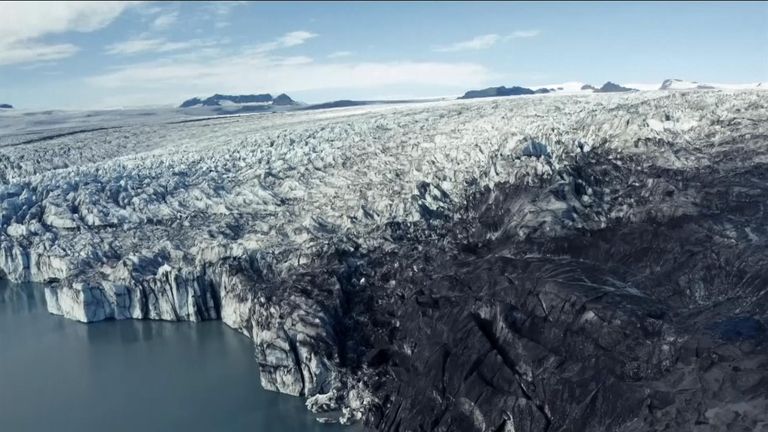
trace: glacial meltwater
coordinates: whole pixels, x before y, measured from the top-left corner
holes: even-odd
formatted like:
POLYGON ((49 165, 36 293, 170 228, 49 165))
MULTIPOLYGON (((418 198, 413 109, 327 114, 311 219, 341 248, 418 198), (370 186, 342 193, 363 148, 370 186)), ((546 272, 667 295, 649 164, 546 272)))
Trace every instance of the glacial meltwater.
POLYGON ((332 432, 351 429, 340 426, 319 424, 304 406, 302 399, 267 391, 261 388, 251 340, 218 322, 180 323, 150 321, 113 321, 85 324, 50 315, 46 308, 43 287, 30 284, 13 285, 0 280, 0 431, 14 432, 41 431, 109 431, 114 432, 167 431, 332 432))

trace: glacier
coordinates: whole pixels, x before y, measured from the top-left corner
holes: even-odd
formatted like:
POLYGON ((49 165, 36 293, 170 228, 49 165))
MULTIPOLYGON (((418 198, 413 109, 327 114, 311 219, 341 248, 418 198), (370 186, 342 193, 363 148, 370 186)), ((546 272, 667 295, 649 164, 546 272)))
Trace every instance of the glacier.
POLYGON ((14 282, 45 282, 48 311, 83 323, 110 319, 219 320, 252 338, 264 388, 306 398, 311 411, 335 413, 343 424, 361 421, 375 430, 622 430, 757 430, 768 425, 768 259, 765 203, 768 196, 768 93, 758 90, 714 90, 615 94, 539 95, 184 120, 166 117, 122 120, 117 113, 105 128, 80 120, 39 131, 13 127, 0 137, 0 275, 14 282))

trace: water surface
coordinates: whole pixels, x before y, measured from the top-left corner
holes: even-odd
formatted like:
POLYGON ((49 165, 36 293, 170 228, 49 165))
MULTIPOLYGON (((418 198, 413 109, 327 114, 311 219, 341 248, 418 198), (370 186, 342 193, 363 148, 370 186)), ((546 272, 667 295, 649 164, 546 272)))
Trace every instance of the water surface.
POLYGON ((0 431, 18 432, 35 431, 79 432, 100 431, 121 432, 161 431, 252 432, 328 432, 351 431, 343 426, 318 424, 304 407, 302 399, 267 391, 261 388, 251 340, 218 322, 176 323, 149 321, 113 321, 84 324, 47 314, 42 287, 30 284, 12 285, 0 280, 0 431))

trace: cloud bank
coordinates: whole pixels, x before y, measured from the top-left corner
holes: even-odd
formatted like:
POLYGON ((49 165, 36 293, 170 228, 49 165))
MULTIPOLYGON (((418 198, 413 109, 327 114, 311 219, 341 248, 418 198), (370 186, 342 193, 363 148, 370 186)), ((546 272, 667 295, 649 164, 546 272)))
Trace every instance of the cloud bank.
MULTIPOLYGON (((484 66, 471 63, 422 62, 410 61, 372 62, 343 62, 336 59, 347 55, 338 52, 322 62, 305 55, 285 55, 283 51, 303 44, 318 36, 311 32, 302 30, 287 33, 270 41, 227 53, 222 49, 213 48, 207 53, 201 50, 157 60, 126 64, 87 78, 88 85, 108 91, 113 96, 121 94, 147 95, 173 97, 225 92, 230 93, 276 92, 286 91, 295 92, 335 89, 369 89, 396 86, 465 87, 485 83, 491 76, 484 66)), ((132 41, 108 47, 108 51, 117 54, 127 54, 146 51, 173 50, 178 46, 162 39, 132 41)), ((133 100, 137 103, 149 101, 133 100)))
POLYGON ((525 30, 521 31, 516 31, 508 35, 490 34, 480 35, 468 40, 458 42, 444 46, 435 48, 435 51, 440 52, 452 52, 487 49, 502 41, 508 41, 514 39, 531 38, 539 35, 541 31, 535 30, 525 30))
POLYGON ((0 17, 0 65, 56 60, 74 55, 80 50, 77 46, 67 43, 48 44, 42 40, 46 35, 68 32, 91 32, 105 27, 135 2, 3 2, 0 17))
POLYGON ((129 55, 143 53, 161 53, 184 50, 195 48, 208 47, 216 45, 216 41, 196 39, 185 41, 176 42, 167 40, 163 38, 147 38, 143 39, 133 39, 126 41, 108 45, 105 50, 106 54, 117 55, 129 55))

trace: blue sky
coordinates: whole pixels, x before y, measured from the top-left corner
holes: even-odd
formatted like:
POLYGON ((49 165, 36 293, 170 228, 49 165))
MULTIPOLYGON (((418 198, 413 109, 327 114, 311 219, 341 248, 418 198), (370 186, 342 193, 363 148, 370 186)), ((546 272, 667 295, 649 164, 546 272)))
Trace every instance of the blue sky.
POLYGON ((495 85, 539 85, 576 81, 600 84, 608 80, 621 83, 655 83, 673 77, 713 83, 748 83, 768 80, 768 2, 635 3, 520 3, 492 2, 358 3, 136 2, 39 4, 4 2, 0 4, 0 101, 29 109, 60 108, 71 109, 178 103, 189 97, 219 93, 287 92, 296 99, 314 103, 325 100, 423 97, 459 94, 467 89, 495 85))

